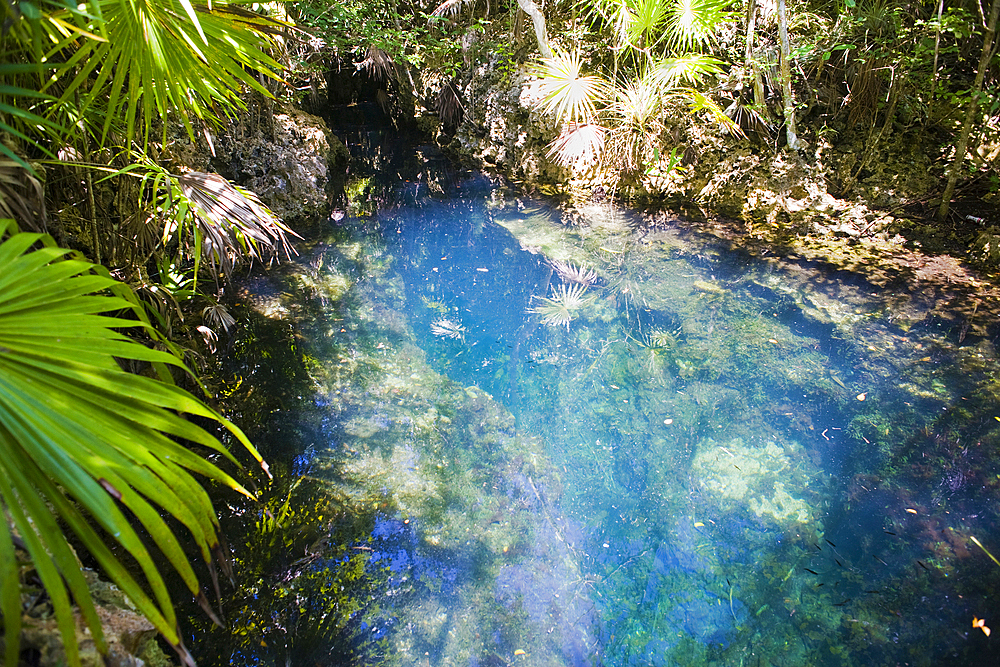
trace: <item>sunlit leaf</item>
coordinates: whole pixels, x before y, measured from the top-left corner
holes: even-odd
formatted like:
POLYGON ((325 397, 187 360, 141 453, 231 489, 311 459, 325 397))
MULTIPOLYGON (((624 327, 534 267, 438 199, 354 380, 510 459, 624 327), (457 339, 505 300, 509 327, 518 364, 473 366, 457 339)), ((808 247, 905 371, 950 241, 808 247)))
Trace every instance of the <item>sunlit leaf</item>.
MULTIPOLYGON (((99 648, 104 648, 100 622, 64 532, 64 525, 187 663, 190 659, 181 641, 164 577, 154 564, 146 542, 124 510, 135 518, 194 596, 202 597, 201 588, 183 548, 161 515, 170 514, 188 529, 206 560, 218 549, 217 521, 208 496, 192 473, 250 495, 244 487, 216 465, 179 443, 195 442, 238 466, 235 457, 210 433, 179 415, 186 413, 216 421, 229 430, 258 461, 260 457, 241 431, 199 400, 172 384, 123 371, 117 359, 183 368, 175 356, 143 346, 122 334, 123 329, 148 326, 128 314, 140 315, 133 298, 101 268, 59 249, 46 235, 18 233, 10 220, 0 221, 0 499, 10 521, 0 521, 0 607, 5 619, 21 618, 18 569, 8 566, 15 528, 52 602, 71 665, 80 665, 69 598, 75 601, 99 648), (138 581, 104 542, 110 537, 134 558, 144 576, 138 581)), ((8 665, 16 655, 18 623, 5 623, 8 665)))

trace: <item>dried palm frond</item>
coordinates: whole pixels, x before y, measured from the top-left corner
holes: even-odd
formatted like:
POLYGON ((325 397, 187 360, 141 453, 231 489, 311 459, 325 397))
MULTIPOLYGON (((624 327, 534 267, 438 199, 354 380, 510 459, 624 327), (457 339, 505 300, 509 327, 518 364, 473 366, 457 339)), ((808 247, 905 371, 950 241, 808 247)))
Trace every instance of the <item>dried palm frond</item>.
POLYGON ((41 232, 45 231, 45 216, 44 197, 40 181, 20 162, 10 159, 0 158, 0 218, 10 218, 16 220, 20 228, 41 232))
POLYGON ((750 131, 765 136, 769 135, 772 128, 771 124, 766 117, 758 108, 751 104, 744 104, 739 99, 735 99, 725 110, 725 114, 745 132, 750 131))
POLYGON ((204 341, 210 352, 214 354, 217 348, 216 345, 218 341, 218 336, 215 331, 203 325, 201 325, 195 328, 202 336, 204 341))
POLYGON ((560 260, 551 260, 550 265, 559 277, 565 282, 574 283, 588 287, 594 284, 599 278, 598 274, 592 269, 581 266, 576 266, 569 262, 564 262, 560 260))
POLYGON ((439 92, 437 102, 437 112, 443 124, 447 127, 453 128, 458 126, 464 116, 465 109, 461 102, 459 95, 451 83, 446 83, 439 92))
POLYGON ((456 16, 460 13, 462 5, 466 4, 473 5, 476 0, 445 0, 434 9, 430 15, 434 17, 456 16))
POLYGON ((216 328, 221 327, 226 333, 236 323, 235 319, 222 304, 216 302, 208 306, 202 310, 202 316, 206 322, 216 328))
POLYGON ((293 231, 278 220, 259 200, 253 193, 233 185, 220 175, 198 172, 189 172, 176 177, 182 195, 191 202, 201 237, 202 256, 208 258, 213 268, 218 264, 224 274, 229 274, 233 266, 233 255, 262 259, 263 254, 276 254, 279 245, 289 259, 293 251, 288 239, 289 234, 298 237, 293 231))
POLYGON ((357 71, 366 71, 373 78, 384 82, 394 78, 396 72, 394 63, 390 56, 384 51, 374 46, 369 46, 366 54, 366 58, 355 65, 357 71))

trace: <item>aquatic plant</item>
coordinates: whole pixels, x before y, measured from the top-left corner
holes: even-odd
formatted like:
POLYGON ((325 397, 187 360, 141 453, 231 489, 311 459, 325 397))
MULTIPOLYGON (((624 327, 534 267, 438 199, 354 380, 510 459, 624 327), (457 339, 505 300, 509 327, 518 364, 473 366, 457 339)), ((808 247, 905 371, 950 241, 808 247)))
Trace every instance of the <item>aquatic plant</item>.
POLYGON ((554 289, 553 297, 547 298, 542 298, 542 304, 528 311, 540 315, 544 324, 551 326, 564 326, 569 327, 569 323, 574 319, 575 312, 592 302, 592 297, 584 298, 588 287, 584 285, 576 284, 569 286, 564 284, 554 289))
POLYGON ((551 260, 550 265, 557 275, 565 282, 578 284, 587 287, 592 286, 600 276, 592 269, 581 266, 577 266, 569 262, 565 262, 558 260, 551 260))
POLYGON ((441 318, 432 323, 431 328, 432 334, 438 337, 460 340, 464 340, 464 335, 466 332, 466 328, 459 323, 445 318, 441 318))

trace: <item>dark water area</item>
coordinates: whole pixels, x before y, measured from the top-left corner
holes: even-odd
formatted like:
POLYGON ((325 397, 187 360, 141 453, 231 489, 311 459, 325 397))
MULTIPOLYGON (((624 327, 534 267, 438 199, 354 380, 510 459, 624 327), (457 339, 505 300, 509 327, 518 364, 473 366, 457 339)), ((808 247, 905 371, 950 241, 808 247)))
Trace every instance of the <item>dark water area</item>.
POLYGON ((983 628, 991 624, 1000 571, 984 549, 1000 554, 997 513, 1000 412, 994 340, 959 337, 953 324, 899 312, 904 299, 799 263, 760 259, 678 224, 644 229, 633 214, 603 204, 568 211, 518 193, 481 175, 425 172, 395 187, 361 183, 356 192, 368 192, 290 265, 244 283, 240 298, 250 322, 230 348, 231 395, 279 476, 259 505, 236 506, 224 520, 246 532, 233 543, 239 586, 229 601, 231 631, 196 644, 202 664, 510 665, 993 665, 999 658, 983 628))

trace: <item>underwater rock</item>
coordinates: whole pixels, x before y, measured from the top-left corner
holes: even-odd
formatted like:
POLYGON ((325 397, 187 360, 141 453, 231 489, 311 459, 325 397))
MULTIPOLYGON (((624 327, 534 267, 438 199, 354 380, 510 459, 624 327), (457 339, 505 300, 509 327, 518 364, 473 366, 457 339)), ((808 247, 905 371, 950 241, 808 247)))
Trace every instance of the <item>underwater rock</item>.
POLYGON ((700 444, 692 464, 693 476, 723 510, 730 510, 745 507, 761 518, 769 519, 783 525, 808 524, 817 521, 818 513, 802 498, 797 496, 811 483, 818 481, 820 472, 803 468, 808 458, 801 453, 801 446, 789 442, 784 449, 771 441, 760 447, 746 444, 738 437, 723 445, 708 439, 700 444))

